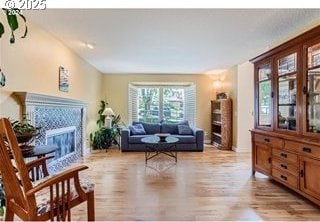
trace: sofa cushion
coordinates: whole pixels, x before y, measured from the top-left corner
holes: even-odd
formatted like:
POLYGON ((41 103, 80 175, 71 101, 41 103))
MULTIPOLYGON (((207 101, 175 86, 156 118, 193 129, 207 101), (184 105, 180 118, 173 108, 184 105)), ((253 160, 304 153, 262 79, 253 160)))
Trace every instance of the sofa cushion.
POLYGON ((189 126, 189 124, 188 120, 181 120, 181 121, 176 124, 179 125, 185 125, 189 126))
POLYGON ((146 132, 142 124, 134 124, 136 125, 129 126, 129 128, 131 132, 132 135, 146 135, 146 132))
POLYGON ((134 144, 143 144, 143 142, 141 142, 141 139, 148 136, 152 136, 150 135, 131 135, 133 136, 129 136, 129 143, 134 144))
POLYGON ((160 133, 160 125, 159 123, 153 124, 146 123, 140 122, 133 122, 133 124, 131 125, 142 124, 147 135, 148 134, 153 134, 160 133))
POLYGON ((181 135, 193 135, 193 132, 191 128, 187 125, 180 125, 176 126, 178 127, 178 134, 181 135))
POLYGON ((177 124, 169 124, 163 123, 161 126, 161 133, 167 133, 174 134, 178 134, 178 131, 177 124))
POLYGON ((196 141, 196 137, 192 135, 175 135, 173 136, 179 139, 178 144, 182 144, 184 143, 188 144, 191 143, 195 143, 196 141))

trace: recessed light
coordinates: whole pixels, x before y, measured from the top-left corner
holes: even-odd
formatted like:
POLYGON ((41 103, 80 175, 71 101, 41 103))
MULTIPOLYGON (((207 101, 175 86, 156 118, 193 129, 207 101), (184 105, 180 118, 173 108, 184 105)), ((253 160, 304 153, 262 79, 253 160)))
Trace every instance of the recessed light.
POLYGON ((95 46, 93 45, 95 44, 87 43, 86 42, 86 46, 90 49, 94 49, 95 46))

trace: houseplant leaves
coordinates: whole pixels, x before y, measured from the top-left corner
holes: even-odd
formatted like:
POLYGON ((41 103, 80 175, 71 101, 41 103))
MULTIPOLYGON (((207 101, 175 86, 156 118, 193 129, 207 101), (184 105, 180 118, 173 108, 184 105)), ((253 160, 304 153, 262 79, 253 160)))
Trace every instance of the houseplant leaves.
MULTIPOLYGON (((24 33, 21 37, 21 38, 25 38, 27 35, 28 31, 26 23, 26 17, 21 14, 19 9, 3 9, 7 19, 7 22, 11 30, 11 34, 10 41, 11 44, 15 43, 15 38, 14 31, 18 29, 19 28, 18 17, 18 16, 23 20, 25 25, 25 29, 24 33)), ((5 31, 4 29, 4 25, 0 22, 0 38, 1 38, 5 31)))
POLYGON ((0 39, 3 34, 4 32, 4 27, 2 23, 0 21, 0 39))

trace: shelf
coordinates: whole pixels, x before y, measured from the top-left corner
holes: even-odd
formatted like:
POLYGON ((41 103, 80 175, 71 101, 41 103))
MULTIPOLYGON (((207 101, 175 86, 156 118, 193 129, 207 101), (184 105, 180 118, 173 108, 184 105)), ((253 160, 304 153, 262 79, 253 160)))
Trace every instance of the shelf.
POLYGON ((220 114, 221 116, 221 112, 219 111, 213 111, 212 114, 220 114))
POLYGON ((278 104, 278 106, 296 106, 296 104, 294 103, 290 103, 286 104, 278 104))
POLYGON ((308 95, 311 96, 315 96, 320 95, 320 92, 315 91, 313 92, 308 92, 308 95))
POLYGON ((213 132, 211 133, 216 136, 221 137, 221 134, 213 132))
POLYGON ((219 121, 213 121, 212 124, 221 126, 221 122, 219 121))
POLYGON ((319 69, 320 67, 320 65, 317 65, 315 66, 310 67, 306 70, 311 71, 315 69, 319 69))
POLYGON ((221 146, 221 144, 216 142, 215 140, 212 144, 214 146, 218 148, 222 147, 221 146))

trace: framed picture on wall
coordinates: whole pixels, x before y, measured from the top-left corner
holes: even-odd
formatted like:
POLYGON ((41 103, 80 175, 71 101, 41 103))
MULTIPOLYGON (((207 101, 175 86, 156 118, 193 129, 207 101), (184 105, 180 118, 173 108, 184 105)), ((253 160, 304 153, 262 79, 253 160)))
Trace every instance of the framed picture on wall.
POLYGON ((61 66, 59 68, 59 90, 63 92, 68 92, 69 90, 69 71, 65 68, 61 66))

